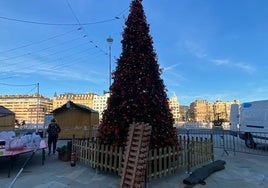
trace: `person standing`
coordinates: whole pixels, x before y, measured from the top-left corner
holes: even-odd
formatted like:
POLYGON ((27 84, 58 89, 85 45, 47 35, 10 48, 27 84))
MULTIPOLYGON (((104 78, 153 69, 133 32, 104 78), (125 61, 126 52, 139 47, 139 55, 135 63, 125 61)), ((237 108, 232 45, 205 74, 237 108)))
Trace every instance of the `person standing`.
POLYGON ((57 143, 58 137, 58 135, 61 131, 61 129, 59 125, 57 124, 55 119, 53 118, 47 129, 48 135, 48 148, 49 150, 48 155, 52 154, 51 153, 51 146, 53 146, 53 154, 55 154, 56 150, 57 143))

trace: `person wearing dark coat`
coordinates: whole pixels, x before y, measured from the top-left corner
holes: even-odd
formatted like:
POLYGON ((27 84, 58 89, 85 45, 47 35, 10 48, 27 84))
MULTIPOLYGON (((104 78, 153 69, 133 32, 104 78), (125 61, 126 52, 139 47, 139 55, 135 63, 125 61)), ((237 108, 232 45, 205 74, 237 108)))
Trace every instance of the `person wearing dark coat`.
POLYGON ((55 154, 56 150, 57 142, 58 138, 58 134, 61 132, 61 128, 60 127, 57 123, 55 119, 53 118, 47 129, 48 135, 48 148, 49 150, 48 155, 52 154, 51 153, 51 147, 53 144, 53 154, 55 154))

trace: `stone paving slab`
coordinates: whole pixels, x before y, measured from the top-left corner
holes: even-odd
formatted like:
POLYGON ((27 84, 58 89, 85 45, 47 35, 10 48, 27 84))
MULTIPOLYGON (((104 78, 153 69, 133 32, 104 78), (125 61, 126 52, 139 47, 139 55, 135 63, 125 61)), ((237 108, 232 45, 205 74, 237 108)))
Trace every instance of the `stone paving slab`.
MULTIPOLYGON (((23 187, 32 188, 92 188, 118 188, 120 183, 120 177, 113 174, 99 172, 85 165, 78 163, 75 167, 71 167, 69 162, 59 161, 57 155, 46 156, 45 164, 41 166, 41 152, 37 152, 34 157, 25 168, 13 185, 13 188, 19 188, 23 187)), ((268 183, 268 156, 261 156, 229 152, 229 156, 220 149, 215 149, 215 160, 220 159, 226 161, 225 169, 214 173, 205 179, 206 185, 195 185, 194 188, 222 188, 231 187, 238 188, 267 187, 268 183)), ((153 180, 146 184, 146 188, 175 188, 186 187, 182 180, 189 176, 183 169, 175 174, 157 180, 153 180)), ((14 178, 21 168, 24 162, 30 154, 26 154, 19 157, 16 162, 10 178, 7 177, 8 166, 7 159, 0 159, 0 187, 3 188, 9 187, 14 178)), ((59 145, 64 144, 66 141, 60 141, 59 145)))

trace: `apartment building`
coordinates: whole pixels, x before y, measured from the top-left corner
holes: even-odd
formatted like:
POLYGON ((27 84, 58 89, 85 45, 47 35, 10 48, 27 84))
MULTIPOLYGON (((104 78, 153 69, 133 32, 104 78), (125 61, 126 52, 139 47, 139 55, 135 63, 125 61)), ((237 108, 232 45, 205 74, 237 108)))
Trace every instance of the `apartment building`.
POLYGON ((173 96, 169 99, 169 106, 173 115, 173 116, 175 123, 180 121, 180 116, 181 118, 180 113, 180 108, 178 100, 178 98, 174 92, 173 96))
POLYGON ((214 119, 216 120, 221 119, 228 120, 229 122, 230 117, 230 113, 231 105, 235 103, 238 103, 239 105, 239 101, 238 100, 223 102, 219 100, 218 100, 213 103, 213 105, 214 119))
POLYGON ((103 95, 94 95, 93 100, 93 109, 99 112, 99 119, 101 122, 102 118, 102 114, 103 112, 107 107, 107 101, 110 95, 110 93, 106 92, 108 93, 104 93, 103 95))
POLYGON ((60 107, 69 101, 71 101, 75 103, 84 105, 88 107, 93 108, 93 99, 96 94, 92 92, 88 92, 88 93, 83 94, 79 94, 69 93, 61 94, 58 96, 55 92, 53 99, 53 110, 60 107))
POLYGON ((43 123, 45 113, 52 111, 52 100, 41 95, 36 93, 37 94, 29 95, 0 95, 0 105, 14 112, 16 120, 20 123, 23 121, 26 123, 31 124, 36 124, 43 123))
MULTIPOLYGON (((14 112, 16 114, 15 118, 21 123, 23 121, 28 124, 33 124, 40 123, 40 124, 44 122, 44 115, 51 112, 53 110, 60 107, 69 101, 89 107, 99 112, 100 122, 102 119, 102 115, 103 111, 107 108, 107 101, 109 97, 109 93, 104 93, 103 95, 99 95, 92 92, 82 94, 78 94, 68 93, 57 95, 56 93, 52 99, 48 98, 41 95, 36 94, 30 95, 0 95, 0 106, 3 106, 14 112)), ((197 100, 191 103, 187 112, 185 112, 185 120, 190 121, 207 122, 211 122, 215 120, 222 119, 229 121, 230 117, 230 110, 231 104, 236 103, 240 104, 238 100, 230 101, 225 102, 218 100, 214 102, 209 102, 205 100, 197 100)), ((179 122, 181 118, 180 109, 178 98, 174 92, 172 97, 170 98, 169 103, 175 122, 179 122)))
POLYGON ((205 100, 197 100, 190 104, 189 112, 190 110, 190 121, 209 121, 209 117, 208 116, 210 107, 209 109, 209 103, 205 100))
POLYGON ((238 100, 230 101, 222 101, 218 100, 214 102, 209 102, 205 100, 197 100, 190 104, 189 113, 188 113, 190 117, 189 119, 190 121, 207 122, 211 122, 215 120, 223 119, 225 121, 229 121, 230 119, 230 111, 231 105, 235 103, 239 103, 239 101, 238 100))
POLYGON ((99 95, 95 93, 91 92, 83 94, 78 94, 68 93, 57 95, 56 93, 53 98, 53 110, 60 107, 69 101, 71 101, 75 103, 84 105, 93 109, 99 112, 99 118, 101 121, 102 117, 102 114, 104 110, 107 106, 107 101, 110 95, 108 92, 104 93, 103 95, 99 95))

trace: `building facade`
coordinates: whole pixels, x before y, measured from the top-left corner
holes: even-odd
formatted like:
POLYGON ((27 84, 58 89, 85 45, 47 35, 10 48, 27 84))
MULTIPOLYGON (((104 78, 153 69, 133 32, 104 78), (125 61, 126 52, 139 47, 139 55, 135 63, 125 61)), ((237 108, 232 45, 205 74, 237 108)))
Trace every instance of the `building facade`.
POLYGON ((189 113, 188 111, 189 117, 188 121, 205 122, 212 122, 212 121, 221 119, 225 121, 230 121, 230 109, 232 104, 239 103, 239 101, 238 100, 230 101, 222 101, 218 100, 214 102, 209 102, 205 100, 197 100, 190 104, 189 113))
POLYGON ((93 100, 93 109, 99 112, 99 119, 101 122, 102 118, 102 114, 103 112, 107 107, 107 101, 110 95, 110 93, 106 92, 108 93, 104 93, 103 95, 94 95, 93 100))
MULTIPOLYGON (((9 109, 15 113, 15 118, 19 123, 24 122, 28 124, 40 124, 44 123, 44 118, 45 114, 49 113, 65 104, 69 101, 71 101, 75 103, 84 105, 91 108, 99 113, 99 119, 101 122, 103 112, 107 107, 107 101, 110 95, 109 93, 105 93, 102 95, 98 95, 92 92, 82 94, 75 94, 69 93, 57 95, 56 93, 52 99, 43 96, 39 94, 27 95, 0 95, 0 106, 4 106, 4 107, 9 109)), ((230 121, 230 112, 231 104, 235 103, 239 104, 239 100, 229 101, 226 102, 218 100, 214 102, 209 102, 205 100, 197 100, 191 103, 188 110, 181 114, 179 105, 178 98, 175 93, 169 100, 170 107, 175 123, 181 121, 183 116, 183 121, 208 122, 212 122, 215 120, 223 119, 225 121, 230 121)))
POLYGON ((81 94, 76 94, 70 93, 60 94, 59 96, 56 94, 54 95, 53 100, 53 110, 58 108, 60 107, 69 101, 71 101, 75 103, 84 105, 90 108, 93 108, 93 99, 96 94, 92 92, 87 92, 89 93, 81 94))
POLYGON ((209 117, 208 118, 209 110, 209 103, 205 100, 197 100, 190 104, 189 112, 190 110, 190 116, 188 120, 191 121, 208 121, 209 117))
POLYGON ((174 93, 172 97, 169 100, 169 106, 173 115, 173 116, 175 123, 179 122, 181 117, 180 112, 180 108, 178 100, 178 98, 175 93, 174 93))
POLYGON ((52 111, 52 100, 41 95, 36 93, 37 94, 29 95, 0 95, 0 105, 4 107, 9 109, 15 113, 15 117, 18 122, 20 123, 24 121, 25 123, 32 124, 39 124, 44 122, 44 117, 45 113, 52 111))
POLYGON ((234 104, 239 104, 239 101, 237 100, 224 102, 217 100, 217 101, 213 103, 214 120, 217 120, 222 119, 226 121, 229 121, 230 119, 230 113, 231 105, 234 104))

